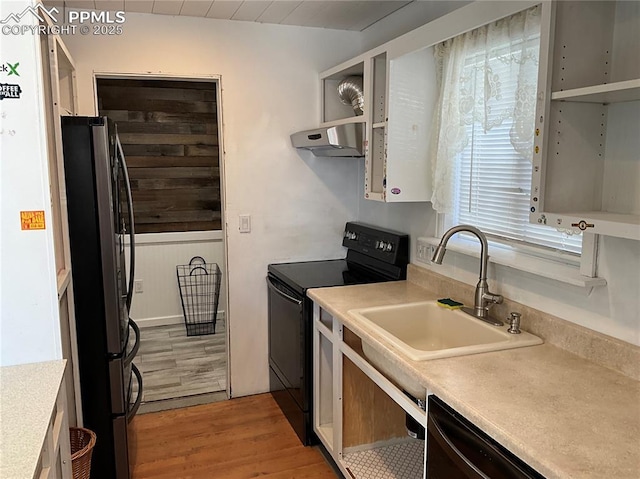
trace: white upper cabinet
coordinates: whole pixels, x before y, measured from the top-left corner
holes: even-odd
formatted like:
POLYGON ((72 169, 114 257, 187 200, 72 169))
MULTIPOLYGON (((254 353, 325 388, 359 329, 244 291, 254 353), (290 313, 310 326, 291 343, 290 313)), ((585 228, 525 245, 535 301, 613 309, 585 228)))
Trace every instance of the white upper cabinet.
POLYGON ((432 119, 438 93, 433 48, 435 44, 535 5, 536 1, 474 2, 435 20, 320 74, 322 85, 322 126, 356 122, 365 123, 365 162, 364 195, 366 199, 388 202, 419 202, 430 201, 432 194, 431 166, 429 161, 432 119), (351 106, 342 104, 337 93, 337 87, 343 79, 353 75, 362 76, 364 100, 363 115, 357 115, 351 106))
POLYGON ((640 1, 604 1, 582 2, 560 1, 545 5, 541 46, 539 88, 537 111, 531 203, 531 221, 564 229, 574 229, 588 232, 640 240, 640 1))
POLYGON ((432 47, 423 49, 393 58, 383 49, 376 49, 321 74, 323 98, 323 126, 329 126, 344 123, 361 122, 366 124, 364 141, 365 147, 365 198, 373 200, 395 202, 428 201, 431 196, 431 183, 428 159, 431 119, 436 97, 436 81, 432 47), (350 104, 345 104, 339 99, 338 89, 341 82, 354 77, 361 79, 364 104, 362 114, 357 113, 350 104))
POLYGON ((437 98, 437 88, 433 47, 429 47, 389 60, 388 112, 386 168, 386 195, 383 199, 387 201, 429 201, 431 197, 431 168, 429 160, 432 120, 437 98))

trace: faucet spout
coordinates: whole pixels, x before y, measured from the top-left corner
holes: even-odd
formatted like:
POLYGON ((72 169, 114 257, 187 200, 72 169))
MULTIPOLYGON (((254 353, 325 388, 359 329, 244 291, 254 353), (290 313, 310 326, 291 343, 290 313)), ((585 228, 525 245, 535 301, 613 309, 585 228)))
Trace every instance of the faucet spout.
POLYGON ((469 232, 476 236, 480 242, 480 265, 479 280, 476 286, 475 295, 474 308, 462 308, 462 310, 482 320, 498 326, 503 325, 502 321, 490 318, 488 313, 490 305, 502 303, 504 297, 490 292, 487 281, 488 256, 488 243, 486 237, 482 231, 475 227, 470 225, 458 225, 449 229, 443 236, 433 255, 432 262, 436 264, 442 264, 448 242, 453 235, 460 232, 469 232))

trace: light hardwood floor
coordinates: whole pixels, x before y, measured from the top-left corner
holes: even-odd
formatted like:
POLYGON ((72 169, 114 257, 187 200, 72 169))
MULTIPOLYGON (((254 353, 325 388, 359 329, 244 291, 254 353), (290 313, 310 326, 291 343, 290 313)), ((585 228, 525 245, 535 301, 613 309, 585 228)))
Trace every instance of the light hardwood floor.
POLYGON ((219 321, 216 327, 216 335, 187 336, 184 324, 141 328, 141 339, 140 348, 134 361, 142 373, 144 385, 142 403, 151 402, 223 391, 226 389, 226 351, 224 321, 219 321))
POLYGON ((132 464, 132 479, 239 479, 261 477, 268 479, 335 479, 336 476, 317 449, 303 446, 269 393, 258 395, 187 408, 137 416, 132 421, 130 431, 130 453, 132 464))

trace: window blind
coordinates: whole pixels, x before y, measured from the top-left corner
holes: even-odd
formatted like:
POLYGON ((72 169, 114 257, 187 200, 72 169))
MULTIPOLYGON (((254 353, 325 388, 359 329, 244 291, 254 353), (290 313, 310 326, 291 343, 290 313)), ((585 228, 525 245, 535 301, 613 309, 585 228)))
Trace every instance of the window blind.
MULTIPOLYGON (((521 242, 580 254, 582 242, 581 235, 568 235, 553 228, 529 223, 529 205, 532 164, 530 157, 526 157, 516 151, 511 142, 511 131, 514 126, 512 118, 506 118, 498 125, 485 130, 479 121, 468 122, 466 130, 469 141, 456 160, 458 164, 455 185, 453 223, 458 224, 471 224, 483 230, 486 234, 512 242, 521 242)), ((516 102, 518 82, 517 70, 510 63, 490 60, 491 75, 499 78, 501 94, 494 106, 498 109, 513 108, 516 102)), ((485 64, 487 52, 474 52, 466 58, 464 75, 477 76, 471 83, 486 82, 485 64), (475 68, 478 62, 482 62, 483 68, 475 68)))

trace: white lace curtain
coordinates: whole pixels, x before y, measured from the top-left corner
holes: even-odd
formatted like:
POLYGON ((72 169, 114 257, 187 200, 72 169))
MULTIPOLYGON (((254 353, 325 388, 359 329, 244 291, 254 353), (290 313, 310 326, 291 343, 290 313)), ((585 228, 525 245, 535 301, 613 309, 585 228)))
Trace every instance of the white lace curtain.
POLYGON ((540 7, 538 6, 448 40, 435 46, 436 68, 440 91, 439 100, 434 117, 433 137, 431 143, 431 162, 433 170, 433 190, 432 203, 435 210, 441 213, 451 213, 453 208, 458 155, 469 145, 469 126, 476 122, 486 131, 500 125, 507 119, 513 120, 510 136, 511 144, 518 153, 531 159, 532 153, 539 53, 540 7), (505 85, 515 85, 515 88, 504 88, 505 85))

